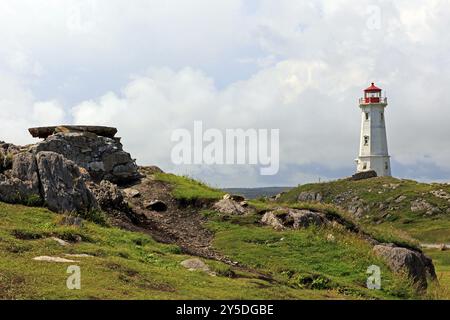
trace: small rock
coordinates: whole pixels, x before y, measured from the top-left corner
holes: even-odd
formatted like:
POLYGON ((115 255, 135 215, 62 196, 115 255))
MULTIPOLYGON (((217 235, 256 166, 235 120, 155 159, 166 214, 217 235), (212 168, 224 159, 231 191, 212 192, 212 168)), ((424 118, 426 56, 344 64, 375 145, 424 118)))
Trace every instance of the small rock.
POLYGON ((407 197, 403 195, 399 196, 395 201, 397 203, 399 203, 405 200, 406 198, 407 200, 407 197))
POLYGON ((181 262, 181 265, 186 268, 190 271, 201 271, 207 273, 211 275, 215 275, 215 273, 211 272, 210 268, 201 260, 197 258, 190 258, 192 259, 188 259, 181 262))
POLYGON ((123 192, 127 198, 135 198, 140 196, 140 192, 138 190, 131 188, 125 188, 127 189, 123 189, 123 192))
POLYGON ((69 243, 63 240, 56 237, 52 237, 51 239, 55 241, 62 246, 66 246, 70 245, 69 243))
POLYGON ((328 234, 326 238, 327 241, 330 242, 335 242, 335 240, 336 240, 334 235, 332 234, 328 234))
POLYGON ((144 204, 144 208, 154 211, 161 212, 167 211, 167 204, 160 200, 153 200, 155 201, 145 202, 144 204))
POLYGON ((278 230, 283 230, 284 228, 282 221, 272 212, 266 212, 263 216, 261 220, 261 223, 272 227, 273 229, 278 230))
POLYGON ((38 257, 33 258, 33 260, 38 261, 48 262, 65 263, 74 263, 79 261, 71 260, 59 257, 44 256, 40 256, 38 257))
POLYGON ((220 213, 226 214, 241 215, 248 213, 250 211, 245 207, 244 207, 239 203, 236 202, 230 198, 226 199, 220 200, 213 205, 213 209, 220 213))
POLYGON ((224 200, 232 200, 237 202, 241 202, 245 201, 245 198, 243 196, 237 195, 225 194, 223 197, 224 200))

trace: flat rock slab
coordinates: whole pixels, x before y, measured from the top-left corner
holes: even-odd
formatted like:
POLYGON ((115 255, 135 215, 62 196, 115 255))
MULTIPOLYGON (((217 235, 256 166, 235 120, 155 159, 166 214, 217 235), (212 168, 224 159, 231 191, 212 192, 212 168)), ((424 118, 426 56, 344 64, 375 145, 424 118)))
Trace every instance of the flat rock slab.
POLYGON ((48 262, 63 263, 73 263, 78 262, 78 261, 67 259, 59 257, 44 256, 41 256, 33 258, 33 260, 38 261, 48 262))
POLYGON ((87 254, 65 254, 66 257, 73 258, 89 258, 94 257, 94 256, 87 254))
POLYGON ((46 139, 49 136, 59 132, 84 132, 96 134, 96 135, 111 138, 113 138, 117 132, 117 129, 113 127, 99 126, 70 125, 63 125, 59 126, 55 126, 41 127, 30 128, 28 129, 30 133, 33 137, 46 139))
POLYGON ((56 237, 55 237, 50 238, 62 246, 67 246, 71 244, 61 239, 56 237))

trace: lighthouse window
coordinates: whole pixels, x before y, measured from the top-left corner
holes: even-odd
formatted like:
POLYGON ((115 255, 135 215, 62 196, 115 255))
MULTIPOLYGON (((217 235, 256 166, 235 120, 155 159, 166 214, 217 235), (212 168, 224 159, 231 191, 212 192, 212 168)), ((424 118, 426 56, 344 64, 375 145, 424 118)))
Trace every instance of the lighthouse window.
POLYGON ((381 116, 381 120, 384 120, 384 114, 382 111, 380 115, 381 116))
POLYGON ((367 164, 365 161, 363 164, 363 170, 366 170, 367 168, 367 164))
POLYGON ((367 111, 365 114, 365 120, 369 120, 369 114, 367 111))
POLYGON ((369 136, 364 136, 364 145, 367 146, 369 142, 369 136))
POLYGON ((389 167, 387 162, 385 162, 385 170, 388 170, 389 167))

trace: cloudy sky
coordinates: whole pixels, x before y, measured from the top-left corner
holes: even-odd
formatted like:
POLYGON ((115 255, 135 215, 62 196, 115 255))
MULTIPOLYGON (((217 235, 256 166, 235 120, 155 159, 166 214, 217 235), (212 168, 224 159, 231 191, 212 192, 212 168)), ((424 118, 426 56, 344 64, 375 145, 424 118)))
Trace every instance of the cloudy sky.
POLYGON ((358 150, 360 117, 357 102, 364 88, 374 81, 386 91, 390 103, 386 115, 389 145, 394 176, 430 181, 450 181, 450 165, 450 0, 423 0, 213 0, 16 0, 0 1, 0 140, 22 144, 34 142, 25 129, 32 126, 66 123, 111 125, 118 128, 125 147, 141 165, 158 165, 164 170, 193 176, 216 186, 248 186, 291 185, 352 175, 358 150), (205 128, 280 129, 280 172, 274 176, 260 176, 258 166, 175 166, 169 158, 173 143, 170 138, 174 129, 184 128, 192 130, 194 120, 202 120, 205 128))

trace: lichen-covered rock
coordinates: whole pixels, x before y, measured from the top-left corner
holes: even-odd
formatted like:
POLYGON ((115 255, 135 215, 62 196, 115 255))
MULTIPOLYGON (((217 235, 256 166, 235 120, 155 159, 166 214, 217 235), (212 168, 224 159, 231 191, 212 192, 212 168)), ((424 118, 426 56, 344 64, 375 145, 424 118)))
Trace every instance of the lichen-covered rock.
POLYGON ((97 181, 106 180, 116 183, 125 183, 130 182, 139 178, 138 168, 135 162, 127 152, 123 151, 119 138, 114 138, 99 136, 90 132, 60 132, 49 136, 44 140, 38 143, 33 147, 36 154, 42 151, 49 151, 61 154, 66 158, 73 161, 79 166, 87 169, 93 180, 97 181))
POLYGON ((219 201, 218 201, 213 205, 213 209, 221 213, 226 214, 239 215, 243 215, 249 212, 249 209, 243 206, 239 203, 231 199, 223 199, 219 201))
POLYGON ((284 226, 280 218, 279 218, 272 212, 266 212, 261 219, 261 223, 272 227, 273 229, 278 230, 283 230, 284 228, 284 226))
POLYGON ((322 194, 318 192, 309 192, 305 191, 300 193, 297 199, 297 201, 302 202, 306 202, 310 201, 317 202, 321 202, 323 198, 322 194))
POLYGON ((42 193, 44 199, 49 209, 58 212, 79 212, 93 210, 98 208, 97 202, 93 194, 86 185, 86 181, 90 179, 89 175, 81 169, 72 161, 65 158, 60 154, 53 152, 44 151, 37 153, 36 158, 40 178, 42 193))
POLYGON ((293 209, 289 208, 279 208, 272 211, 266 212, 262 218, 261 223, 272 226, 274 229, 279 230, 287 228, 295 229, 306 228, 313 225, 318 226, 322 226, 330 223, 330 222, 323 213, 306 210, 293 209))
POLYGON ((415 201, 411 202, 411 208, 410 208, 412 212, 423 212, 427 215, 432 215, 441 213, 441 211, 439 208, 432 205, 430 203, 423 199, 416 199, 415 201))
POLYGON ((16 153, 12 158, 11 169, 0 175, 0 200, 7 202, 15 202, 29 204, 37 204, 41 202, 41 198, 39 186, 39 178, 37 164, 34 155, 28 152, 16 153))
POLYGON ((118 189, 117 185, 114 184, 106 180, 102 180, 99 184, 88 182, 88 187, 93 194, 98 204, 101 209, 107 211, 110 209, 120 209, 126 206, 122 192, 118 189))
POLYGON ((384 244, 380 245, 375 245, 373 249, 374 253, 385 260, 391 270, 399 273, 403 272, 417 284, 420 289, 427 289, 427 278, 434 280, 436 279, 436 275, 432 260, 423 254, 422 252, 400 247, 396 247, 388 244, 384 244))

